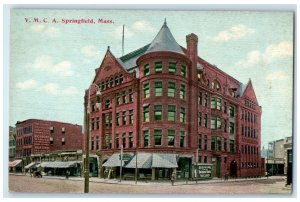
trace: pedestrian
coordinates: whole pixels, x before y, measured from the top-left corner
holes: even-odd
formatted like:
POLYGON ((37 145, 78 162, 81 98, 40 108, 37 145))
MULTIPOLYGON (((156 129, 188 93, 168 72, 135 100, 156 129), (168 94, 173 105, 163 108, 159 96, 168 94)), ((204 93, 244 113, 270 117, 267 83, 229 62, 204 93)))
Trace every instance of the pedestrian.
POLYGON ((171 181, 172 187, 174 184, 174 182, 176 177, 176 173, 177 172, 173 171, 171 177, 171 181))
POLYGON ((224 181, 228 181, 229 175, 227 171, 224 176, 224 181))

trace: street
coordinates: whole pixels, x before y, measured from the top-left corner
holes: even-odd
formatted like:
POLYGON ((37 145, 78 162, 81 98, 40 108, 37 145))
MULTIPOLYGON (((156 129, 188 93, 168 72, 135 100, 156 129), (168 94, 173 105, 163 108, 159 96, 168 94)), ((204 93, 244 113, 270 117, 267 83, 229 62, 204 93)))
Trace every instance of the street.
MULTIPOLYGON (((292 190, 285 187, 285 178, 276 178, 248 180, 236 180, 238 181, 230 180, 225 182, 220 180, 217 182, 199 182, 198 184, 189 181, 187 185, 185 181, 177 182, 176 181, 175 186, 171 186, 171 183, 165 182, 138 182, 136 185, 134 181, 123 181, 120 183, 115 180, 106 181, 96 178, 95 179, 91 178, 90 187, 90 193, 109 194, 224 194, 228 195, 233 194, 290 194, 292 190)), ((68 179, 62 178, 49 178, 45 177, 41 178, 34 178, 29 176, 15 175, 9 175, 9 192, 28 192, 51 193, 83 193, 84 183, 83 178, 72 178, 68 179)))

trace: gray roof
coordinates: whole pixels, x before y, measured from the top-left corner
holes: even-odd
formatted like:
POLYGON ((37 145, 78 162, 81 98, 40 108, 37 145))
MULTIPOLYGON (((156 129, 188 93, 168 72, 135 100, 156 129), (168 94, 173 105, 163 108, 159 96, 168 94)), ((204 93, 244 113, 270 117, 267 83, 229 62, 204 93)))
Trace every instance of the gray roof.
MULTIPOLYGON (((137 168, 151 168, 152 164, 152 154, 150 153, 138 153, 137 158, 137 168)), ((125 167, 128 168, 135 168, 136 166, 136 154, 132 159, 125 167)))
POLYGON ((239 95, 242 96, 247 86, 247 85, 244 84, 240 82, 239 85, 239 95))
POLYGON ((147 49, 146 53, 160 51, 170 51, 179 53, 184 54, 181 48, 174 38, 168 27, 166 21, 154 39, 151 43, 148 49, 147 49))
POLYGON ((81 162, 77 161, 55 161, 51 162, 51 161, 49 162, 43 162, 39 165, 42 167, 55 168, 64 168, 75 167, 76 165, 77 164, 81 162))
POLYGON ((31 163, 25 166, 24 168, 26 169, 33 168, 38 167, 36 166, 40 163, 35 162, 31 162, 31 163))
POLYGON ((178 167, 176 158, 176 154, 164 153, 153 153, 152 166, 152 168, 176 168, 178 167))
MULTIPOLYGON (((121 161, 119 157, 120 155, 120 153, 115 153, 102 165, 105 167, 120 167, 121 161)), ((126 161, 122 160, 122 165, 123 167, 126 161)), ((134 155, 132 154, 128 154, 132 156, 134 155)))

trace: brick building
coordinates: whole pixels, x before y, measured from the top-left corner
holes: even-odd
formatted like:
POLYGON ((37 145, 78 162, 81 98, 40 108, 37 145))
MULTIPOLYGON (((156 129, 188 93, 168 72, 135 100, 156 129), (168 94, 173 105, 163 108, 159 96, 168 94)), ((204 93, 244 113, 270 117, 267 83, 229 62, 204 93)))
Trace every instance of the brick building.
POLYGON ((73 124, 54 121, 41 120, 35 119, 29 119, 24 121, 16 123, 16 157, 19 158, 30 157, 43 154, 50 153, 55 151, 82 150, 82 126, 73 124))
POLYGON ((16 128, 11 126, 9 126, 9 159, 12 160, 15 158, 16 152, 16 128))
POLYGON ((96 73, 92 83, 97 85, 101 93, 100 97, 96 95, 97 88, 92 84, 85 94, 85 114, 87 109, 87 102, 91 102, 90 125, 91 134, 90 139, 90 151, 97 156, 100 170, 100 177, 109 169, 115 171, 117 176, 121 165, 118 157, 121 149, 132 157, 123 163, 124 178, 127 173, 134 172, 135 151, 138 155, 136 165, 139 169, 139 176, 151 176, 151 179, 169 179, 171 172, 175 169, 179 178, 196 178, 195 169, 198 164, 212 166, 211 177, 222 177, 226 172, 232 176, 244 177, 263 175, 263 166, 260 155, 261 108, 257 101, 251 80, 244 84, 198 56, 198 36, 192 33, 186 36, 187 48, 178 45, 165 22, 161 29, 152 42, 119 58, 115 57, 108 48, 100 67, 96 69, 96 73))

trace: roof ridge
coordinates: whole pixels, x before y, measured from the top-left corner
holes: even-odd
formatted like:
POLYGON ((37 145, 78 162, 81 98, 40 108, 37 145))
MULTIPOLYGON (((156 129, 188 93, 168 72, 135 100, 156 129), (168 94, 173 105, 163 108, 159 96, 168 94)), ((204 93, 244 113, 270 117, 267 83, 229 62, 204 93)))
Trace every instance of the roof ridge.
POLYGON ((129 53, 128 53, 125 55, 119 58, 122 62, 124 62, 129 59, 141 53, 141 52, 145 52, 148 48, 150 45, 150 43, 144 46, 129 53))

